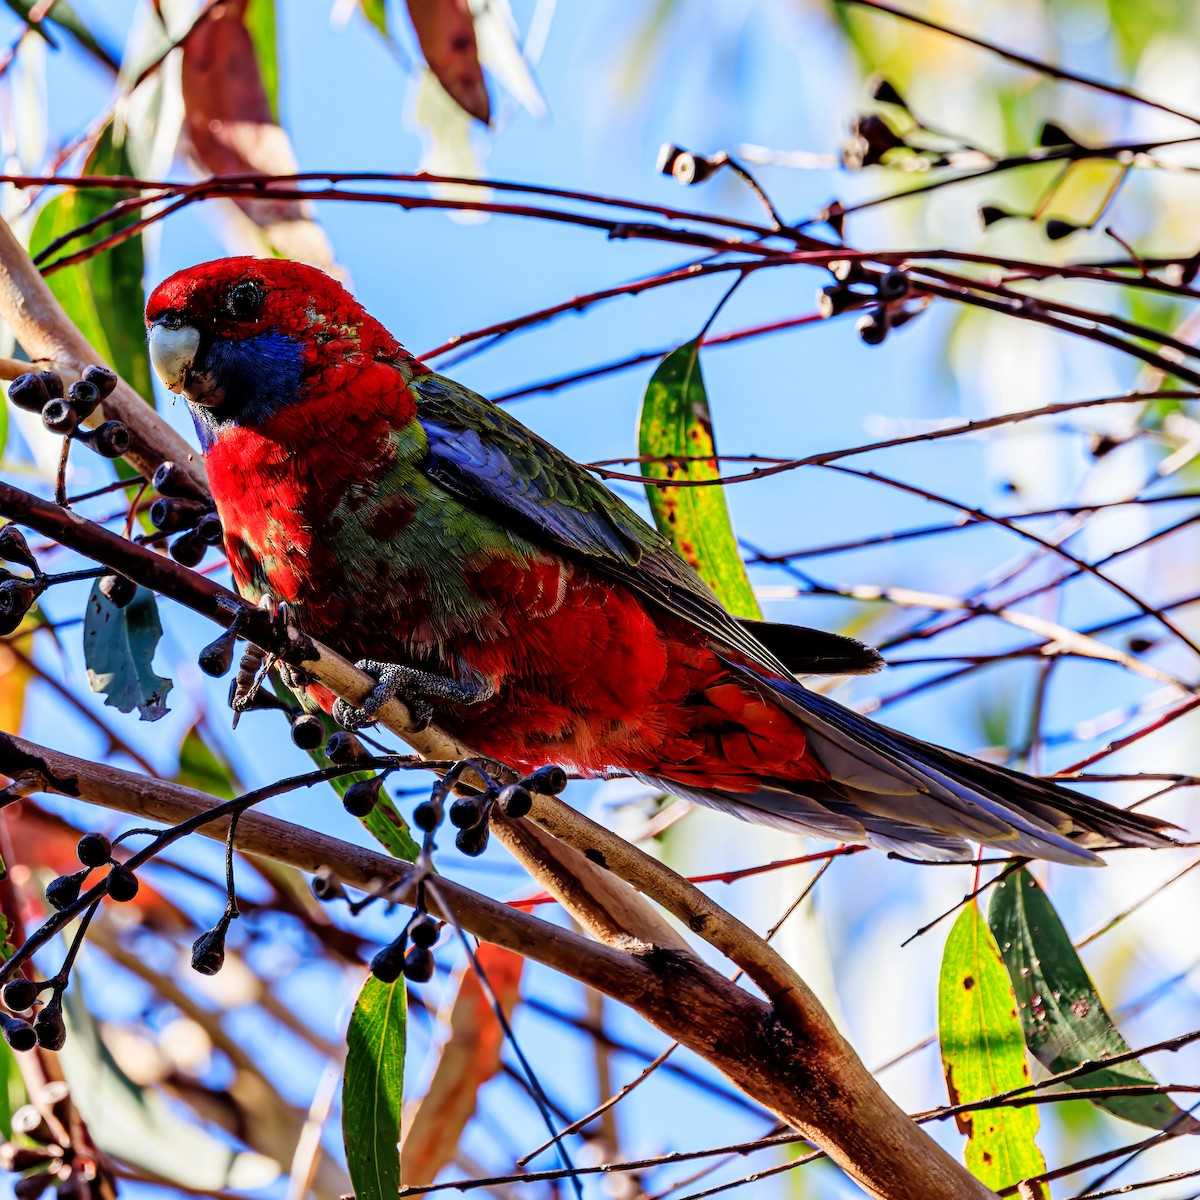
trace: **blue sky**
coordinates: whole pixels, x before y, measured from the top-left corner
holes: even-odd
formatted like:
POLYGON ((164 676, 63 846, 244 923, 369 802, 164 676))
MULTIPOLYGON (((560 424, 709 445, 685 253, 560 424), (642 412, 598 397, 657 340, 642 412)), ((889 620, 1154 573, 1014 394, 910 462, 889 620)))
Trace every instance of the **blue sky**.
MULTIPOLYGON (((639 57, 652 4, 560 4, 536 75, 550 114, 539 120, 505 102, 500 130, 482 144, 487 174, 759 218, 755 199, 732 176, 686 191, 653 170, 658 147, 667 140, 707 153, 745 143, 834 154, 863 92, 856 65, 824 12, 801 5, 735 0, 719 6, 679 2, 667 43, 648 49, 636 87, 622 81, 639 57)), ((703 362, 719 444, 725 452, 806 455, 917 427, 912 422, 984 414, 995 399, 977 370, 1009 372, 1028 402, 1099 394, 1132 381, 1125 367, 1059 340, 963 336, 950 310, 936 307, 877 350, 861 344, 850 321, 829 322, 707 353, 703 362)), ((442 215, 356 205, 322 205, 318 214, 360 298, 415 352, 463 332, 683 261, 677 250, 529 221, 458 222, 442 215)), ((880 1063, 932 1031, 941 932, 898 952, 897 942, 967 889, 967 870, 922 871, 866 854, 833 869, 816 894, 822 922, 800 922, 783 945, 818 976, 868 1063, 880 1063)), ((326 4, 280 5, 281 112, 302 169, 416 170, 422 153, 405 66, 359 18, 332 29, 326 4)), ((455 368, 456 376, 485 395, 693 337, 726 286, 711 279, 607 303, 517 336, 455 368)), ((946 511, 875 485, 808 470, 728 490, 736 531, 767 551, 821 544, 945 518, 946 511)), ((1049 433, 1021 443, 949 442, 891 452, 870 464, 996 512, 1071 494, 1087 465, 1079 435, 1049 433), (1026 496, 1004 490, 1014 473, 1033 471, 1026 496)), ((221 708, 226 685, 205 682, 189 658, 211 635, 202 623, 165 604, 166 639, 159 663, 174 668, 173 714, 152 728, 106 713, 155 763, 166 767, 203 698, 242 777, 254 784, 303 765, 266 716, 251 717, 232 735, 221 708)), ((996 531, 978 530, 803 564, 818 580, 960 593, 1017 558, 1020 547, 996 531)), ((537 431, 583 461, 631 454, 649 365, 520 404, 516 412, 537 431)), ((620 1107, 630 1155, 736 1140, 765 1132, 757 1122, 661 1080, 620 1107)), ((1008 667, 888 709, 887 719, 923 736, 968 749, 982 744, 981 712, 990 705, 1021 714, 1030 702, 1032 672, 1008 667)), ((696 813, 665 844, 672 863, 694 873, 797 854, 800 842, 696 813)), ((810 312, 823 272, 797 268, 755 274, 722 312, 716 331, 810 312)), ((72 50, 48 59, 51 141, 67 139, 85 125, 107 98, 111 82, 72 50)), ((586 1044, 526 1015, 517 1026, 552 1091, 577 1112, 593 1103, 586 1044)), ((353 986, 284 950, 255 950, 289 975, 283 995, 327 1036, 338 1037, 353 986)), ((212 211, 193 209, 165 225, 148 243, 148 284, 180 267, 229 252, 212 211)), ((1077 666, 1050 694, 1048 728, 1060 730, 1142 693, 1109 667, 1077 666)), ((788 218, 808 216, 829 200, 884 190, 885 179, 763 168, 761 179, 788 218)), ((831 627, 857 619, 862 636, 877 638, 912 619, 840 600, 769 598, 770 618, 831 627)), ((939 206, 936 228, 878 218, 851 231, 863 244, 968 237, 978 196, 939 206)), ((761 929, 774 920, 806 876, 795 870, 714 893, 761 929)), ((281 1092, 306 1105, 323 1065, 276 1030, 255 1029, 270 1040, 281 1092)), ((71 724, 42 692, 26 720, 28 737, 100 754, 93 730, 71 724)), ((1059 870, 1064 908, 1084 928, 1139 884, 1078 883, 1059 870)), ((363 836, 330 795, 276 800, 267 809, 353 839, 363 836)), ((944 1099, 934 1052, 885 1078, 905 1104, 924 1106, 944 1099)), ((477 866, 451 860, 444 869, 474 885, 507 895, 520 881, 498 850, 477 866)), ((1158 946, 1144 954, 1122 941, 1121 996, 1135 996, 1165 968, 1158 946)), ((77 0, 76 9, 117 47, 136 4, 77 0)), ((1129 1037, 1196 1025, 1196 996, 1187 990, 1129 1037)), ((924 668, 898 669, 839 691, 842 699, 892 694, 917 678, 924 668)), ((608 819, 630 788, 573 787, 570 797, 608 819)), ((1087 593, 1063 619, 1098 620, 1126 611, 1109 596, 1087 593)), ((529 990, 578 1012, 577 990, 533 970, 529 990)), ((140 997, 93 980, 113 1014, 134 1018, 140 997)), ((78 649, 68 637, 63 660, 47 657, 47 667, 76 684, 83 674, 78 649)), ((972 630, 971 645, 986 652, 1023 639, 995 626, 972 630)), ((856 1194, 814 1174, 811 1195, 856 1194)), ((215 874, 220 853, 203 845, 188 853, 215 874)), ((409 1068, 420 1080, 425 1042, 418 1031, 409 1068)), ((477 1130, 472 1147, 487 1162, 497 1153, 477 1130)), ((780 572, 755 572, 764 588, 790 583, 780 572)), ((166 416, 186 431, 184 410, 161 400, 166 416)), ((538 1140, 531 1114, 521 1128, 522 1145, 538 1140)), ((381 936, 396 922, 373 916, 366 925, 381 936)), ((1069 762, 1106 733, 1052 762, 1069 762)), ((957 1148, 959 1136, 942 1128, 936 1135, 957 1148)), ((532 5, 515 5, 523 27, 532 5)), ((0 16, 0 40, 14 27, 0 16)))

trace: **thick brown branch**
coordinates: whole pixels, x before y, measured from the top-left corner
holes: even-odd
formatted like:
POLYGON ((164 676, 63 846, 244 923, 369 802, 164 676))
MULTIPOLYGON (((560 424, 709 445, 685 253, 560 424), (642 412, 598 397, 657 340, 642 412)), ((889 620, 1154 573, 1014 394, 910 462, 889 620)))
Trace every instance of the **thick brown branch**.
MULTIPOLYGON (((464 929, 559 971, 626 1004, 671 1037, 704 1057, 747 1093, 830 1154, 869 1194, 889 1200, 926 1200, 937 1195, 979 1200, 994 1196, 921 1131, 887 1096, 819 1009, 802 1032, 780 1020, 776 1011, 693 958, 658 949, 631 953, 594 942, 442 878, 437 889, 464 929)), ((39 790, 71 796, 172 825, 216 805, 206 794, 67 755, 0 733, 0 771, 18 780, 22 790, 39 790)), ((412 865, 252 811, 239 820, 236 839, 239 849, 311 872, 324 865, 351 884, 363 888, 383 883, 416 883, 412 865)), ((224 821, 202 830, 208 837, 224 839, 224 821)))

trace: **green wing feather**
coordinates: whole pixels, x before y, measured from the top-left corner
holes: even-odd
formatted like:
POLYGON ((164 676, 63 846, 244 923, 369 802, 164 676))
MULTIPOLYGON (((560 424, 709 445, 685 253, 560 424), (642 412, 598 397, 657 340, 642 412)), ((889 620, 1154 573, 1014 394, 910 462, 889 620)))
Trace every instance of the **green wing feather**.
MULTIPOLYGON (((661 535, 583 468, 497 406, 444 376, 433 374, 415 377, 410 385, 416 398, 419 420, 429 440, 429 457, 423 468, 429 478, 462 501, 493 516, 502 508, 505 522, 536 543, 549 543, 702 630, 719 644, 737 651, 768 672, 790 676, 788 667, 720 604, 713 592, 661 535)), ((839 639, 841 657, 851 654, 861 670, 877 666, 877 655, 849 639, 839 639)))

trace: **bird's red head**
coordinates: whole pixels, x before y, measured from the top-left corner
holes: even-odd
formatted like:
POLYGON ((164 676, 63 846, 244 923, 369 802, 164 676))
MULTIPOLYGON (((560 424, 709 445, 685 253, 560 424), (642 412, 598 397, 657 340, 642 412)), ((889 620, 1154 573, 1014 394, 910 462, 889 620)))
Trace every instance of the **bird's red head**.
POLYGON ((303 397, 335 373, 345 377, 377 360, 412 361, 397 341, 334 279, 314 267, 288 260, 233 257, 185 268, 156 287, 146 307, 151 363, 165 386, 186 396, 202 440, 207 443, 221 424, 257 425, 303 397))

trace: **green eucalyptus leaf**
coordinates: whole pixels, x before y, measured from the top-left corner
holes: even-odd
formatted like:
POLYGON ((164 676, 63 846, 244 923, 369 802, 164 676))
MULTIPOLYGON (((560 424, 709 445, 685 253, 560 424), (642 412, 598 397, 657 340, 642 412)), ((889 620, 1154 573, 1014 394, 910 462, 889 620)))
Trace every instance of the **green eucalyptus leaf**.
POLYGON ((342 1097, 343 1131, 347 1162, 356 1200, 393 1200, 401 1183, 399 1141, 400 1137, 406 1028, 406 986, 404 978, 388 985, 369 975, 352 1010, 347 1036, 347 1055, 342 1097))
POLYGON ((139 587, 133 599, 123 608, 116 607, 100 592, 98 580, 93 585, 86 606, 83 631, 85 664, 91 690, 105 694, 105 704, 127 713, 137 707, 142 720, 155 721, 169 712, 165 700, 173 684, 153 671, 152 660, 163 631, 154 594, 139 587))
MULTIPOLYGON (((639 420, 638 451, 643 458, 661 459, 679 456, 678 463, 643 462, 641 474, 650 479, 710 480, 720 477, 711 417, 699 360, 699 344, 695 339, 667 355, 655 371, 646 390, 639 420)), ((710 586, 727 609, 736 616, 761 619, 761 613, 741 559, 722 487, 662 487, 646 484, 646 491, 656 526, 710 586)))
MULTIPOLYGON (((1079 1066, 1129 1052, 1130 1046, 1117 1030, 1048 897, 1024 868, 996 886, 987 915, 1015 992, 1026 1042, 1033 1055, 1050 1071, 1057 1074, 1079 1066)), ((1200 1125, 1165 1095, 1128 1095, 1092 1100, 1100 1107, 1125 1120, 1151 1128, 1196 1133, 1200 1125)), ((1135 1059, 1081 1074, 1064 1085, 1072 1089, 1118 1088, 1158 1083, 1149 1070, 1135 1059)))
MULTIPOLYGON (((105 361, 148 401, 153 403, 153 386, 143 322, 145 298, 143 245, 140 233, 82 262, 57 269, 47 277, 48 284, 73 321, 105 361)), ((97 188, 65 191, 49 200, 40 210, 30 238, 30 253, 35 256, 56 240, 103 213, 131 192, 97 188)), ((93 176, 127 176, 133 173, 123 141, 111 120, 98 138, 85 163, 82 174, 93 176)), ((52 255, 52 259, 74 251, 135 221, 136 213, 104 226, 52 255)))

